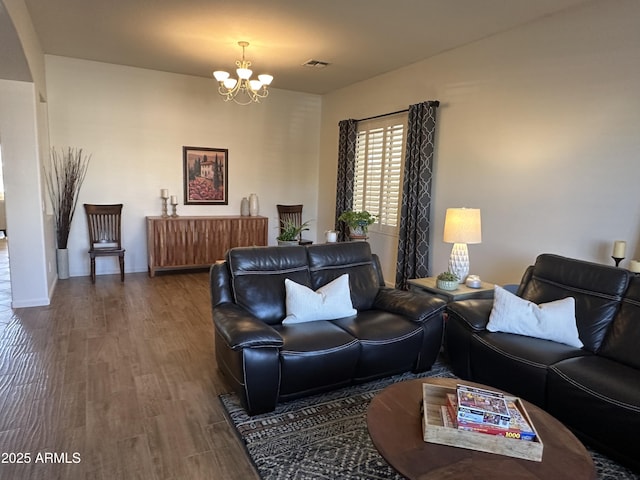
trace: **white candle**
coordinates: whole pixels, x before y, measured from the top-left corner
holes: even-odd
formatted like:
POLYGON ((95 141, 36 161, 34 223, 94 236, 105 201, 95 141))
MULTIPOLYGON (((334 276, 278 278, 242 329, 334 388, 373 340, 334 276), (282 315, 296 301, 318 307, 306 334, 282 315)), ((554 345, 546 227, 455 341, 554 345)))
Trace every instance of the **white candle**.
POLYGON ((640 273, 640 261, 636 260, 631 260, 630 263, 629 270, 632 272, 636 273, 640 273))
POLYGON ((625 258, 626 243, 627 242, 623 241, 618 240, 614 242, 613 252, 612 257, 617 258, 625 258))
POLYGON ((172 195, 170 201, 172 205, 177 205, 178 201, 177 203, 177 197, 174 195, 172 195))
POLYGON ((168 189, 161 189, 161 198, 163 198, 164 199, 169 198, 168 189))

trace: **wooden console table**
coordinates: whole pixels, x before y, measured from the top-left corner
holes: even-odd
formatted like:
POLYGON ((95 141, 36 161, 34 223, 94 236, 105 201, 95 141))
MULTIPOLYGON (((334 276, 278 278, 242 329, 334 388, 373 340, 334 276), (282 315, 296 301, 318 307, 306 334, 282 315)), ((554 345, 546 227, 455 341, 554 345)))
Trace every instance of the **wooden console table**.
POLYGON ((146 217, 147 224, 148 260, 149 277, 153 277, 156 270, 167 269, 201 268, 209 266, 222 259, 229 248, 243 246, 266 246, 268 239, 268 218, 260 216, 223 216, 153 217, 146 217))

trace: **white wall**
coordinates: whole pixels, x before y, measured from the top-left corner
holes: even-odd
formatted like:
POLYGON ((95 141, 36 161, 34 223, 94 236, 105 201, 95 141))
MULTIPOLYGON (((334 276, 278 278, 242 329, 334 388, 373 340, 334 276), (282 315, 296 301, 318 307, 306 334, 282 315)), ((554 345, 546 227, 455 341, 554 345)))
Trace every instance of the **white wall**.
POLYGON ((548 252, 610 264, 613 240, 622 239, 628 242, 627 260, 640 257, 640 197, 638 193, 640 138, 640 30, 636 24, 640 14, 640 3, 635 0, 607 0, 588 4, 451 51, 419 63, 323 96, 319 201, 319 222, 330 224, 334 215, 338 120, 349 118, 361 118, 402 109, 424 100, 440 100, 434 176, 432 274, 446 270, 451 245, 442 243, 444 214, 447 207, 479 207, 483 213, 483 244, 470 245, 471 273, 479 273, 484 280, 501 283, 516 282, 539 253, 548 252))
POLYGON ((45 268, 46 262, 40 181, 39 147, 37 139, 37 109, 36 96, 33 83, 0 80, 0 141, 4 166, 5 191, 12 298, 13 308, 43 305, 49 304, 49 290, 45 268))
MULTIPOLYGON (((635 23, 640 14, 640 3, 634 0, 599 0, 322 97, 275 90, 263 104, 241 107, 221 102, 209 80, 55 57, 47 58, 49 104, 52 146, 79 145, 95 155, 80 202, 123 201, 126 205, 125 242, 128 270, 146 270, 143 216, 159 214, 158 189, 165 187, 182 196, 182 144, 230 148, 230 207, 181 206, 180 213, 202 215, 237 213, 241 197, 255 191, 260 195, 263 212, 275 227, 275 203, 305 203, 305 217, 314 219, 312 238, 333 224, 338 120, 391 112, 426 99, 440 99, 433 205, 433 274, 445 269, 450 247, 441 241, 445 208, 453 206, 471 206, 483 209, 484 243, 470 246, 472 271, 493 282, 518 281, 524 267, 544 250, 610 264, 611 244, 616 238, 629 241, 628 258, 638 257, 640 230, 635 182, 639 172, 640 66, 640 32, 635 23)), ((3 0, 23 39, 36 82, 29 101, 21 87, 20 100, 28 104, 26 149, 47 153, 46 122, 39 120, 47 106, 35 99, 46 99, 39 47, 30 32, 22 0, 3 0)), ((12 227, 8 210, 9 227, 36 236, 42 222, 45 230, 38 242, 36 257, 17 264, 15 270, 45 277, 50 291, 56 276, 43 272, 52 261, 52 221, 37 208, 12 227)), ((70 245, 72 275, 88 275, 87 242, 82 211, 73 225, 70 245)), ((14 193, 14 205, 42 200, 42 185, 37 178, 36 189, 14 193)), ((41 297, 39 280, 30 284, 21 305, 41 297)), ((24 134, 10 129, 0 129, 4 143, 24 140, 24 134)), ((0 113, 5 126, 13 119, 13 112, 3 108, 0 113)), ((98 273, 117 271, 104 258, 98 273)), ((29 162, 38 156, 28 152, 29 162)), ((272 243, 276 231, 270 228, 272 243)))
MULTIPOLYGON (((127 271, 147 271, 145 216, 161 214, 160 189, 165 187, 183 203, 183 146, 227 148, 229 152, 229 206, 178 205, 178 215, 238 215, 242 197, 254 192, 260 197, 260 214, 269 217, 269 240, 274 245, 277 232, 277 203, 304 203, 304 220, 312 219, 310 239, 317 234, 317 180, 321 100, 319 96, 272 89, 268 98, 259 104, 244 106, 224 102, 218 94, 214 80, 46 55, 48 102, 51 145, 58 148, 68 146, 81 147, 93 156, 79 198, 79 207, 73 222, 69 241, 70 275, 89 275, 88 237, 82 203, 123 203, 123 238, 127 271)), ((116 257, 97 259, 97 273, 115 273, 118 269, 116 257)))
POLYGON ((48 151, 48 135, 46 115, 46 94, 44 56, 29 16, 24 0, 2 0, 14 26, 19 40, 11 45, 22 45, 22 52, 15 52, 16 56, 25 55, 33 82, 22 82, 0 81, 0 136, 3 152, 5 190, 12 299, 12 306, 16 308, 48 304, 56 283, 54 246, 51 217, 44 214, 43 207, 44 186, 41 180, 41 159, 44 151, 45 159, 48 151))

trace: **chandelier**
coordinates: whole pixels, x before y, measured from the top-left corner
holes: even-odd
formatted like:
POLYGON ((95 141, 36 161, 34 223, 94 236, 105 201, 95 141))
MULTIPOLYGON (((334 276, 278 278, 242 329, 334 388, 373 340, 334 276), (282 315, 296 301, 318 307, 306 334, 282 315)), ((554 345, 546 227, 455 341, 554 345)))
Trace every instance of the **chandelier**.
POLYGON ((238 79, 234 78, 230 78, 230 74, 225 71, 214 71, 213 75, 219 83, 218 93, 223 96, 225 101, 232 100, 241 105, 247 105, 253 102, 259 103, 260 99, 264 98, 268 96, 267 86, 271 84, 273 76, 266 74, 258 75, 258 79, 251 79, 252 71, 250 68, 252 62, 245 60, 245 48, 250 44, 244 40, 237 43, 242 49, 242 60, 236 60, 236 72, 238 79))

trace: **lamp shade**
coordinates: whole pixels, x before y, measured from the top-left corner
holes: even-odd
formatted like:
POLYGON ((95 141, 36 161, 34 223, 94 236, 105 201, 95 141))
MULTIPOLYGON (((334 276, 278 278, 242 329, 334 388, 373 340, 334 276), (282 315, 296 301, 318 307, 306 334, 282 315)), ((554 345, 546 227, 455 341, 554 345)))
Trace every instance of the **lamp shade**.
POLYGON ((470 208, 448 208, 446 211, 444 230, 443 241, 447 243, 459 243, 474 244, 481 243, 482 239, 481 232, 481 218, 480 209, 470 208))

